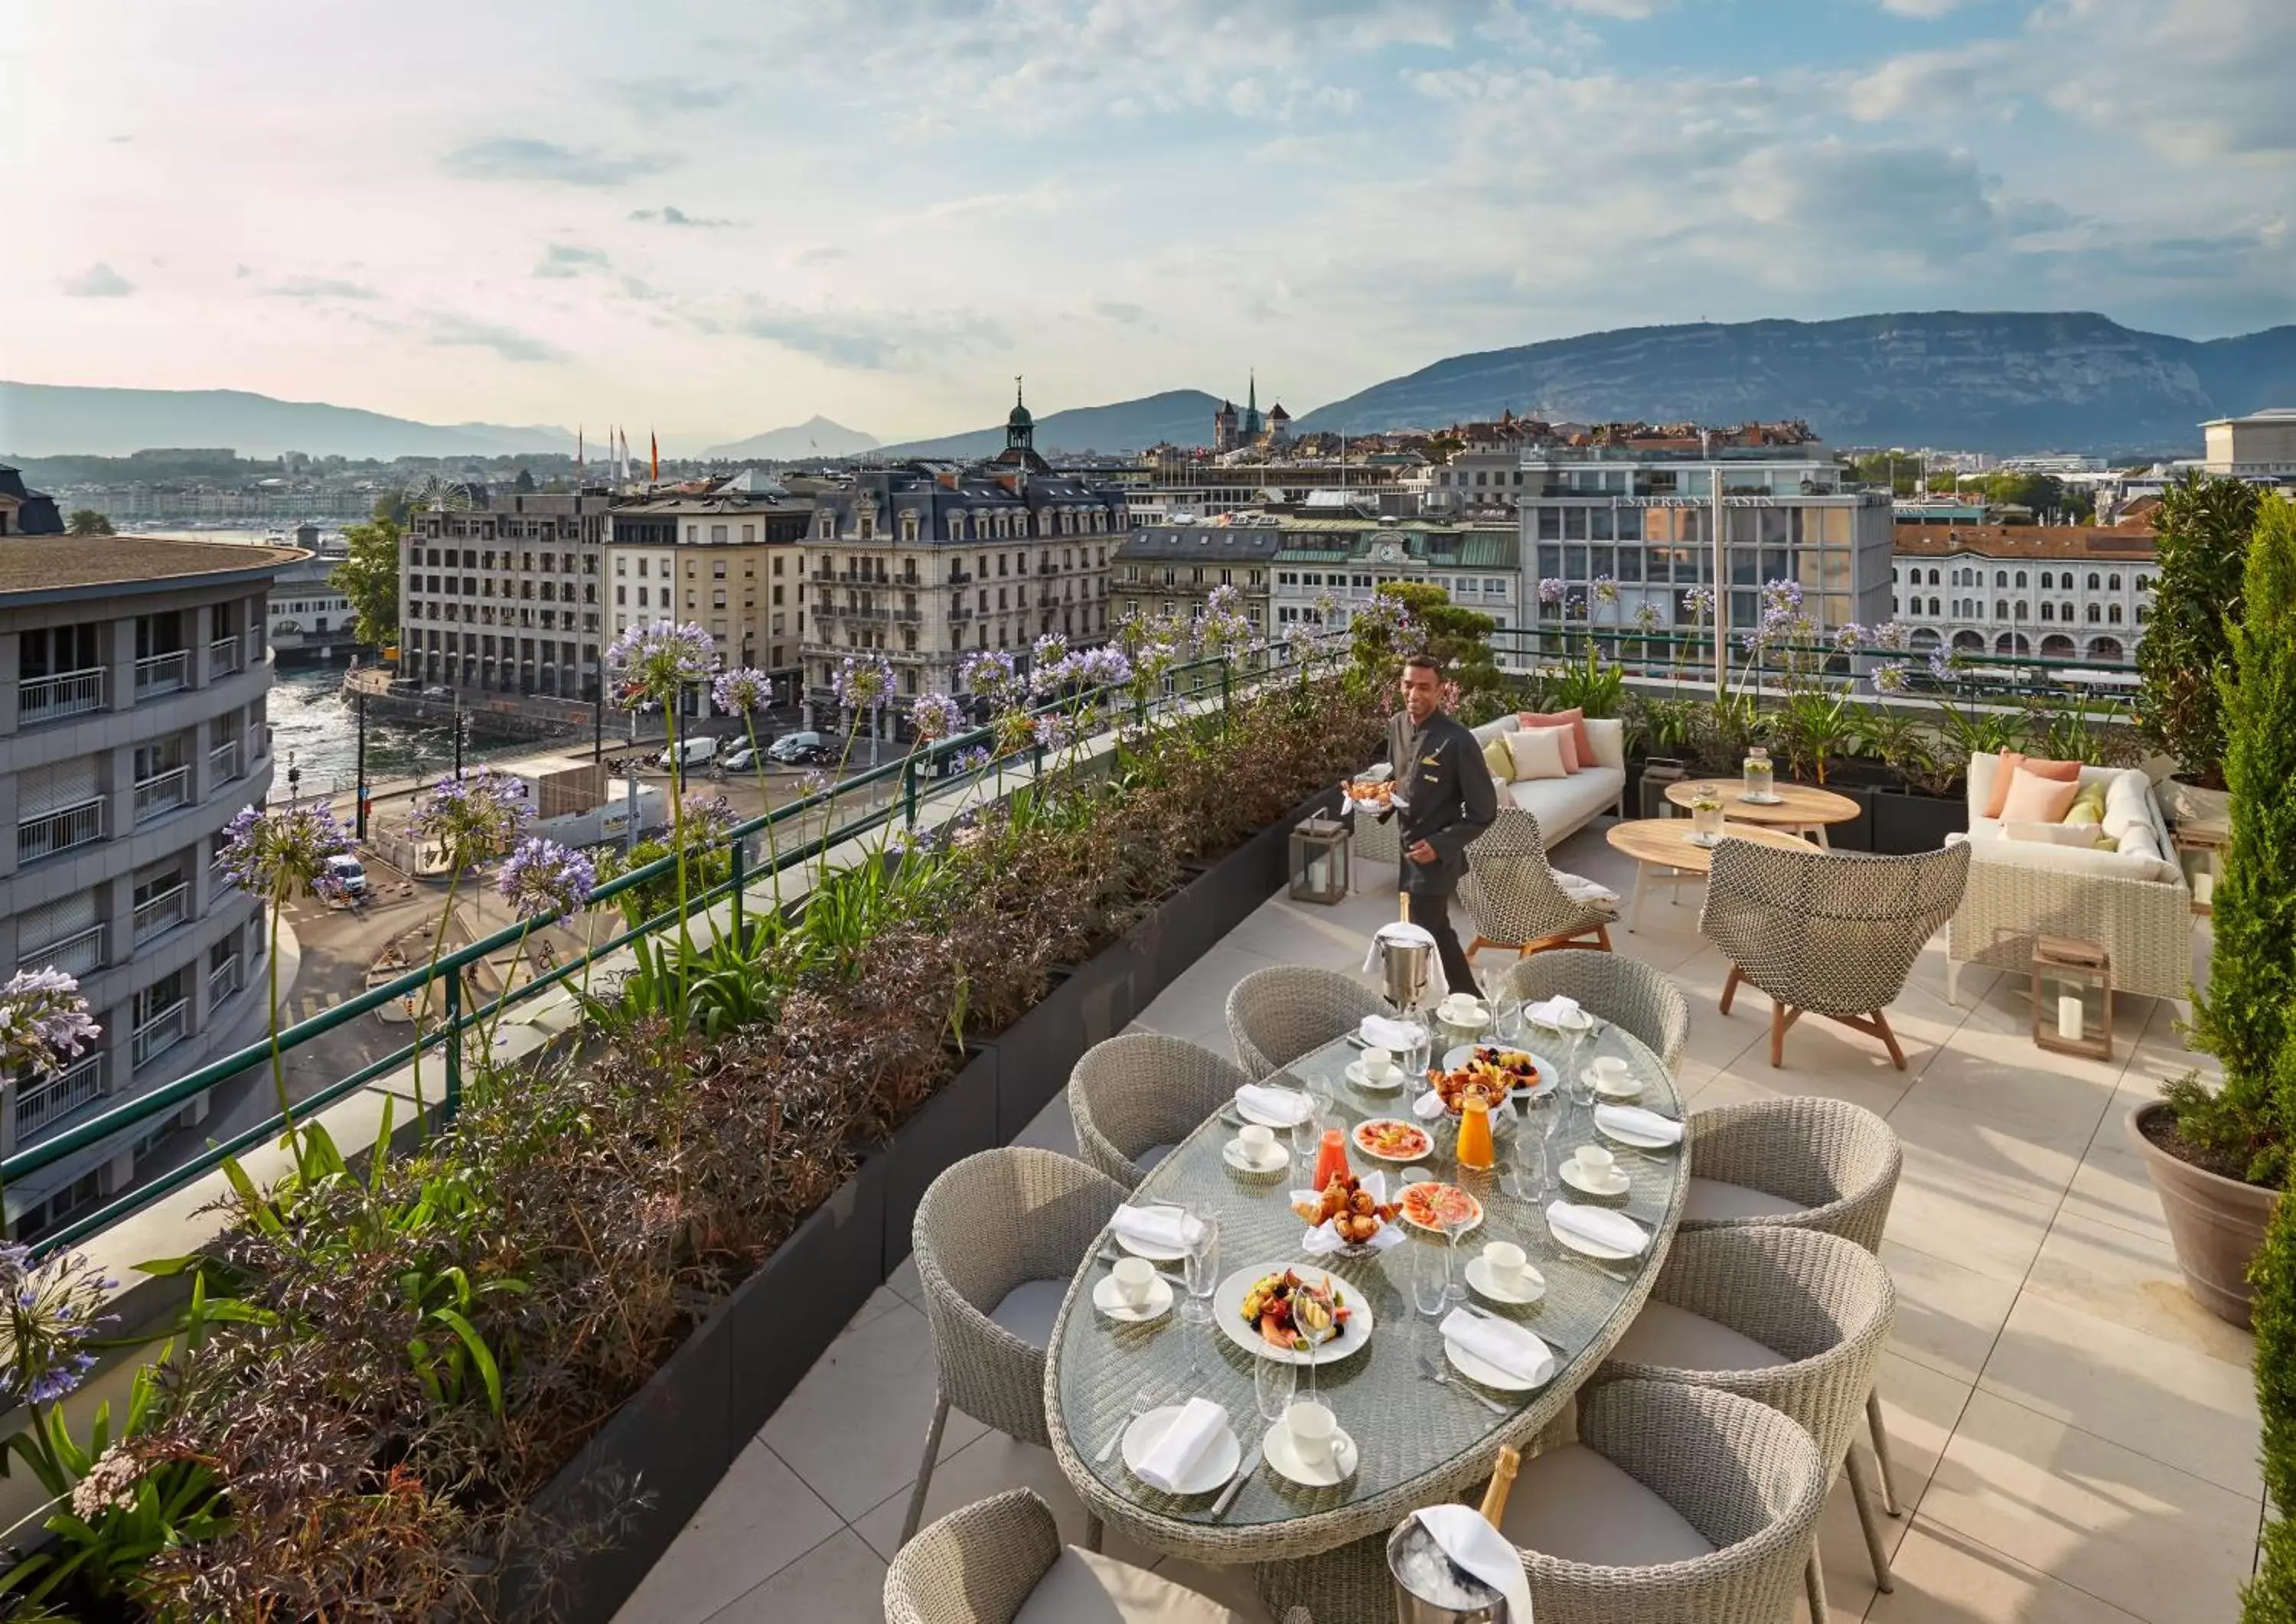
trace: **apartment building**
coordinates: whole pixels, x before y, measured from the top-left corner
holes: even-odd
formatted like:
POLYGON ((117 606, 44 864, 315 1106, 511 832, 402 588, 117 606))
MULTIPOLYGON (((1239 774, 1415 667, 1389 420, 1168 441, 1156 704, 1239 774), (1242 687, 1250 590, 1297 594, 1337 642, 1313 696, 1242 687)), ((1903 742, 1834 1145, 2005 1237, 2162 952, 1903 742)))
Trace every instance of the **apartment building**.
MULTIPOLYGON (((14 537, 0 545, 0 820, 16 830, 0 847, 0 976, 50 965, 78 976, 103 1031, 92 1050, 57 1077, 1 1079, 0 1154, 22 1148, 245 1045, 264 1029, 258 958, 265 947, 256 899, 224 882, 215 869, 220 830, 242 807, 264 801, 273 775, 265 712, 273 671, 265 637, 265 603, 275 572, 308 556, 296 549, 127 537, 101 543, 14 537)), ((18 1238, 32 1236, 129 1185, 139 1157, 176 1126, 205 1117, 204 1097, 160 1122, 119 1132, 6 1188, 6 1215, 18 1238)))
POLYGON ((665 618, 701 625, 710 633, 725 667, 752 666, 773 677, 778 695, 792 699, 801 668, 802 611, 800 597, 806 543, 816 505, 746 473, 708 495, 668 496, 624 504, 611 513, 606 554, 609 639, 630 626, 665 618))
POLYGON ((603 492, 528 493, 493 497, 492 504, 417 512, 408 520, 400 582, 401 673, 424 683, 479 691, 588 700, 596 696, 600 653, 609 638, 601 596, 601 570, 612 499, 603 492))
POLYGON ((1890 616, 1913 628, 1915 647, 2112 664, 2133 660, 2152 608, 2157 555, 2157 534, 2143 524, 2112 527, 1900 524, 1896 531, 1890 616))
POLYGON ((1277 519, 1278 543, 1269 597, 1271 630, 1278 636, 1298 622, 1342 628, 1383 584, 1398 581, 1439 587, 1453 603, 1489 616, 1502 630, 1524 625, 1529 596, 1524 591, 1519 529, 1513 522, 1456 523, 1355 513, 1342 516, 1287 515, 1277 519), (1327 619, 1319 606, 1328 599, 1335 607, 1327 619))
POLYGON ((1237 607, 1263 639, 1272 631, 1271 584, 1285 539, 1283 520, 1267 513, 1243 513, 1206 522, 1159 524, 1133 532, 1118 549, 1112 588, 1119 619, 1191 619, 1203 611, 1212 592, 1225 586, 1238 594, 1237 607))

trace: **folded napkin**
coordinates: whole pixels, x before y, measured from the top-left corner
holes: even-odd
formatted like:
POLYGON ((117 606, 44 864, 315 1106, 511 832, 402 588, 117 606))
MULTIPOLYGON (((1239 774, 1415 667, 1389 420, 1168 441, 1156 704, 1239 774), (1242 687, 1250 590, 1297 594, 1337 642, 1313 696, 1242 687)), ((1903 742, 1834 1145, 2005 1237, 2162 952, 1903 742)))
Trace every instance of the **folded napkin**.
POLYGON ((1433 1089, 1430 1089, 1414 1101, 1412 1106, 1413 1114, 1422 1120, 1431 1122, 1439 1120, 1444 1116, 1446 1109, 1441 1095, 1433 1089))
POLYGON ((1649 1245, 1649 1233, 1622 1212, 1555 1201, 1546 1209, 1546 1222, 1553 1230, 1614 1251, 1638 1255, 1649 1245))
POLYGON ((1684 1123, 1644 1108, 1627 1105, 1596 1104, 1594 1114, 1597 1126, 1603 1128, 1621 1130, 1628 1135, 1661 1140, 1669 1144, 1680 1143, 1684 1129, 1684 1123))
POLYGON ((1552 1349, 1530 1329, 1513 1323, 1484 1318, 1464 1308, 1454 1308, 1439 1325, 1440 1334, 1447 1341, 1521 1382, 1543 1382, 1554 1374, 1557 1362, 1552 1349))
POLYGON ((1421 926, 1401 920, 1381 926, 1374 935, 1363 965, 1364 974, 1377 974, 1381 972, 1382 944, 1387 942, 1423 947, 1431 952, 1427 965, 1427 990, 1439 998, 1447 994, 1448 990, 1432 933, 1421 926))
POLYGON ((1304 1092, 1247 1083, 1237 1089, 1235 1095, 1240 1111, 1249 1120, 1272 1128, 1289 1128, 1306 1120, 1314 1108, 1314 1101, 1304 1092))
POLYGON ((1521 1556, 1496 1527, 1487 1521, 1474 1506, 1445 1505, 1422 1508, 1412 1514, 1455 1564, 1497 1592, 1506 1600, 1507 1619, 1527 1624, 1532 1620, 1531 1600, 1521 1556))
POLYGON ((1562 1030, 1581 1030, 1592 1026, 1592 1019, 1576 1000, 1567 996, 1560 995, 1551 998, 1525 1005, 1521 1013, 1526 1021, 1553 1029, 1562 1030))
MULTIPOLYGON (((1406 1239, 1401 1225, 1392 1221, 1382 1224, 1368 1243, 1357 1243, 1342 1241, 1336 1232, 1333 1221, 1328 1220, 1306 1231, 1301 1248, 1310 1256, 1324 1256, 1360 1243, 1376 1253, 1406 1239)), ((1375 1203, 1386 1203, 1386 1174, 1382 1170, 1375 1170, 1360 1177, 1358 1186, 1370 1195, 1375 1203)), ((1295 1189, 1290 1195, 1294 1205, 1317 1201, 1316 1192, 1295 1189)))
POLYGON ((1202 1227, 1181 1208, 1171 1206, 1136 1206, 1124 1203, 1116 1210, 1110 1226, 1121 1238, 1153 1251, 1169 1252, 1185 1251, 1202 1227))
POLYGON ((1358 1029, 1358 1035, 1366 1045, 1385 1048, 1399 1057, 1416 1046, 1425 1042, 1428 1036, 1424 1029, 1414 1023, 1378 1015, 1368 1015, 1363 1018, 1358 1029))
POLYGON ((1228 1425, 1227 1411, 1213 1401, 1200 1397, 1190 1399, 1135 1469, 1136 1475, 1153 1488, 1168 1493, 1177 1492, 1173 1485, 1185 1480, 1228 1425))

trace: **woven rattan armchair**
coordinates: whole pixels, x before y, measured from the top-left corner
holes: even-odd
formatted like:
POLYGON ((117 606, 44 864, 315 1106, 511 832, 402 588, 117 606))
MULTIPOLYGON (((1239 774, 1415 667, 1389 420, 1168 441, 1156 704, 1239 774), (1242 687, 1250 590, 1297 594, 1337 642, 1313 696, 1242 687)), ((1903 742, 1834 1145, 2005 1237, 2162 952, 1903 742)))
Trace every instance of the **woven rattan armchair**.
POLYGON ((1772 998, 1770 1063, 1781 1067, 1785 1033, 1803 1013, 1814 1013, 1881 1039, 1898 1070, 1906 1068, 1904 1054, 1885 1017, 1923 946, 1959 906, 1971 860, 1966 843, 1913 856, 1884 857, 1810 849, 1792 851, 1726 839, 1714 852, 1701 929, 1733 963, 1719 1006, 1726 1015, 1742 980, 1772 998))
POLYGON ((942 1517, 905 1542, 888 1567, 883 1594, 886 1624, 1009 1624, 1060 1555, 1062 1543, 1053 1513, 1035 1492, 1022 1488, 972 1504, 942 1517))
POLYGON ((1566 994, 1589 1012, 1626 1029, 1660 1056, 1670 1074, 1677 1068, 1687 1041, 1690 1016, 1687 1002, 1670 977, 1639 960, 1610 953, 1566 948, 1541 954, 1511 966, 1501 984, 1504 997, 1531 1002, 1566 994))
POLYGON ((1223 1057, 1186 1040, 1152 1033, 1128 1033, 1103 1041, 1088 1051, 1074 1067, 1066 1089, 1069 1106, 1082 1160, 1129 1190, 1136 1187, 1152 1163, 1152 1152, 1177 1144, 1255 1079, 1223 1057))
MULTIPOLYGON (((928 1187, 914 1218, 914 1248, 938 1370, 937 1401, 901 1534, 905 1542, 917 1529, 950 1407, 1024 1442, 1050 1446, 1044 1397, 1047 1336, 1062 1295, 1088 1249, 1127 1196, 1126 1188, 1077 1160, 1037 1148, 1012 1146, 980 1152, 951 1165, 928 1187), (1036 1341, 995 1318, 1014 1319, 1006 1300, 1028 1286, 1035 1288, 1029 1301, 1036 1341)), ((1100 1524, 1094 1521, 1086 1542, 1097 1549, 1100 1524)))
POLYGON ((1627 1473, 1668 1505, 1714 1548, 1711 1554, 1645 1566, 1615 1566, 1573 1560, 1567 1552, 1525 1546, 1518 1533, 1539 1530, 1543 1480, 1563 1475, 1570 1447, 1525 1461, 1513 1489, 1502 1530, 1519 1545, 1538 1624, 1768 1624, 1788 1616, 1799 1577, 1808 1567, 1830 1479, 1825 1462, 1805 1428, 1772 1407, 1718 1389, 1622 1379, 1589 1388, 1578 1405, 1578 1445, 1627 1473))
MULTIPOLYGON (((1880 1590, 1893 1588, 1856 1436, 1894 1319, 1895 1294, 1887 1272, 1874 1256, 1852 1242, 1817 1231, 1759 1226, 1677 1235, 1641 1316, 1594 1379, 1681 1382, 1731 1392, 1773 1407, 1801 1423, 1817 1445, 1830 1478, 1834 1463, 1844 1464, 1880 1590), (1713 1327, 1782 1358, 1785 1363, 1745 1364, 1734 1349, 1718 1346, 1713 1327), (1703 1350, 1717 1356, 1710 1367, 1674 1362, 1703 1350)), ((1819 1562, 1813 1545, 1806 1571, 1811 1617, 1821 1624, 1826 1616, 1819 1562)))
POLYGON ((1466 849, 1467 872, 1459 883, 1457 895, 1477 929, 1468 956, 1487 947, 1514 948, 1521 956, 1588 939, 1609 951, 1608 924, 1616 921, 1616 900, 1575 898, 1557 880, 1549 862, 1537 817, 1518 807, 1503 806, 1489 827, 1466 849))
POLYGON ((1255 1080, 1265 1079, 1291 1062, 1355 1029, 1365 1015, 1387 1013, 1382 998, 1361 981, 1342 972, 1310 967, 1285 965, 1252 972, 1241 979, 1226 1002, 1226 1019, 1239 1063, 1255 1080))

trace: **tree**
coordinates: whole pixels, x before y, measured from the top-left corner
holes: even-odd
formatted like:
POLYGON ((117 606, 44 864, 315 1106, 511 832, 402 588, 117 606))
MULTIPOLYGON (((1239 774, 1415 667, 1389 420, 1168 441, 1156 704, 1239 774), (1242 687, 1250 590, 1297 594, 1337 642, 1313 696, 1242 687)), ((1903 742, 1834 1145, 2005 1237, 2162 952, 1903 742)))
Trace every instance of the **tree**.
POLYGON ((347 526, 348 556, 331 571, 330 580, 348 598, 357 615, 358 639, 379 646, 397 641, 398 620, 398 588, 403 529, 396 520, 378 515, 372 522, 347 526))
POLYGON ((533 476, 528 469, 521 467, 518 472, 514 484, 515 490, 520 493, 533 493, 537 488, 533 476))
POLYGON ((2165 492, 2157 517, 2159 571, 2151 620, 2136 653, 2142 685, 2138 702, 2139 724, 2148 740, 2177 760, 2182 774, 2201 787, 2225 787, 2226 726, 2218 675, 2230 668, 2230 625, 2241 613, 2243 570, 2251 534, 2256 530, 2261 494, 2257 487, 2230 477, 2209 479, 2193 473, 2165 492))
POLYGON ((72 512, 68 520, 67 533, 73 536, 110 536, 115 534, 114 526, 107 515, 96 510, 83 508, 72 512))
POLYGON ((1480 719, 1484 701, 1507 689, 1507 681, 1496 667, 1488 641, 1497 624, 1491 617, 1452 604, 1444 588, 1427 584, 1390 580, 1378 587, 1378 595, 1403 605, 1415 625, 1398 652, 1423 652, 1441 661, 1447 678, 1456 684, 1461 694, 1461 714, 1480 719))

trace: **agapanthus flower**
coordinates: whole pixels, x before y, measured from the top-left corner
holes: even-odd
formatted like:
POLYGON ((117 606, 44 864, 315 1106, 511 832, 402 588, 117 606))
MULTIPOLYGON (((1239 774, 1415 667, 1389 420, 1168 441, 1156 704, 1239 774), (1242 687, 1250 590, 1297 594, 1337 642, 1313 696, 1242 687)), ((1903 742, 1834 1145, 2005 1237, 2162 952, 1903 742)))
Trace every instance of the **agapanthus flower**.
POLYGON ((981 650, 969 654, 960 666, 959 677, 963 688, 995 704, 1006 703, 1015 696, 1020 685, 1014 660, 1007 652, 981 650))
POLYGON ((772 685, 767 674, 755 668, 738 667, 718 674, 712 685, 712 695, 718 709, 727 714, 742 715, 767 709, 771 701, 772 685))
POLYGON ((993 723, 996 755, 1001 758, 1026 749, 1037 742, 1037 719, 1023 709, 1014 709, 1000 712, 993 723))
POLYGON ((308 894, 326 870, 326 859, 349 850, 351 841, 325 802, 313 801, 261 810, 248 805, 223 827, 217 861, 226 880, 264 896, 308 894))
POLYGON ((1833 642, 1838 652, 1853 652, 1868 645, 1871 636, 1869 630, 1861 623, 1852 620, 1843 624, 1833 635, 1833 642))
POLYGON ((12 1075, 27 1066, 41 1075, 60 1072, 68 1061, 78 1057, 101 1033, 101 1026, 89 1017, 89 1005, 74 977, 53 967, 18 971, 0 989, 0 1074, 12 1075))
POLYGON ((1939 679, 1945 679, 1949 676, 1952 667, 1952 659, 1948 651, 1941 646, 1931 651, 1927 659, 1928 668, 1932 676, 1939 679))
POLYGON ((531 837, 522 841, 503 863, 497 879, 497 891, 522 921, 572 915, 586 905, 598 882, 594 865, 583 853, 546 839, 531 837))
POLYGON ((701 626, 662 619, 648 626, 634 626, 615 639, 606 651, 605 663, 621 671, 625 708, 651 710, 670 701, 687 685, 709 680, 718 662, 713 638, 701 626))
POLYGON ((1151 689, 1162 681, 1179 661, 1179 651, 1171 641, 1159 637, 1144 641, 1136 647, 1131 658, 1133 675, 1132 680, 1136 689, 1151 689))
POLYGON ((1130 681, 1133 674, 1131 662, 1121 650, 1111 644, 1103 644, 1077 656, 1079 678, 1088 685, 1111 686, 1121 685, 1130 681))
POLYGON ((934 693, 920 695, 912 706, 910 719, 915 735, 921 742, 932 742, 964 731, 966 719, 962 707, 948 695, 934 693))
POLYGON ((1335 595, 1328 591, 1318 592, 1312 606, 1319 622, 1328 624, 1340 609, 1339 601, 1335 595))
POLYGON ((1069 641, 1064 634, 1051 631, 1037 638, 1032 647, 1032 665, 1038 668, 1058 665, 1066 660, 1070 655, 1069 641))
POLYGON ((687 793, 681 805, 682 817, 687 841, 691 843, 708 845, 725 838, 740 821, 737 811, 724 795, 695 791, 687 793))
POLYGON ((834 690, 840 702, 857 711, 869 709, 890 696, 894 687, 894 673, 890 661, 883 655, 873 653, 865 656, 849 655, 841 661, 834 680, 834 690))
POLYGON ((1539 603, 1550 607, 1559 607, 1564 603, 1568 595, 1568 583, 1561 578, 1541 578, 1538 583, 1537 595, 1539 603))
POLYGON ((1701 624, 1714 615, 1717 604, 1717 595, 1711 586, 1699 585, 1685 589, 1682 595, 1683 607, 1701 624))
POLYGON ((1632 623, 1636 629, 1646 634, 1657 631, 1662 623, 1662 616, 1656 605, 1645 600, 1637 605, 1632 616, 1632 623))
POLYGON ((1035 718, 1034 734, 1036 743, 1048 750, 1058 750, 1066 747, 1077 735, 1071 718, 1059 712, 1048 712, 1035 718))
POLYGON ((1028 685, 1032 694, 1042 697, 1056 693, 1081 677, 1078 657, 1064 652, 1050 661, 1039 660, 1032 664, 1028 685))
POLYGON ((1591 584, 1592 599, 1595 603, 1607 605, 1617 603, 1619 595, 1618 585, 1613 578, 1606 574, 1595 576, 1591 584))
POLYGON ((797 780, 795 787, 800 799, 811 797, 824 792, 831 787, 832 780, 827 773, 816 769, 806 772, 797 780))
POLYGON ((1869 674, 1872 685, 1876 693, 1893 694, 1903 692, 1907 685, 1908 671, 1906 662, 1900 660, 1879 662, 1869 674))
POLYGON ((952 759, 951 765, 954 771, 959 774, 967 774, 983 769, 991 765, 991 751, 985 746, 975 746, 958 752, 952 759))
POLYGON ((114 1317, 101 1311, 118 1282, 102 1276, 83 1254, 70 1254, 35 1266, 25 1245, 0 1244, 0 1398, 40 1405, 56 1402, 78 1388, 96 1361, 86 1345, 111 1326, 114 1317))
POLYGON ((1909 647, 1911 640, 1911 628, 1903 622, 1893 619, 1872 627, 1869 636, 1871 647, 1891 652, 1902 652, 1909 647))
POLYGON ((1221 585, 1210 593, 1203 611, 1193 625, 1193 639, 1198 646, 1212 653, 1236 652, 1251 643, 1256 630, 1250 616, 1242 611, 1241 592, 1231 585, 1221 585))
POLYGON ((488 767, 459 778, 443 777, 409 817, 408 829, 420 843, 437 845, 449 867, 469 868, 506 857, 532 813, 521 782, 488 767))

